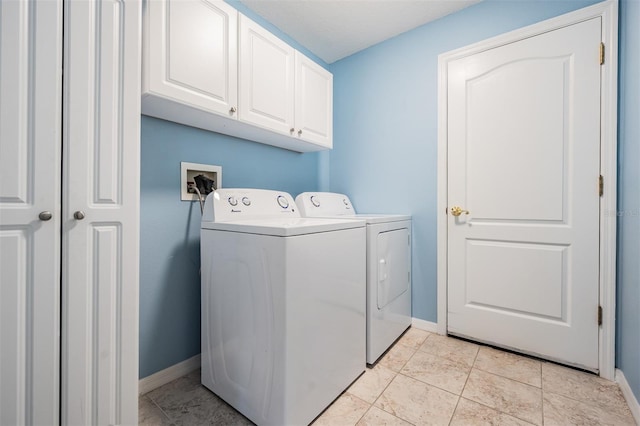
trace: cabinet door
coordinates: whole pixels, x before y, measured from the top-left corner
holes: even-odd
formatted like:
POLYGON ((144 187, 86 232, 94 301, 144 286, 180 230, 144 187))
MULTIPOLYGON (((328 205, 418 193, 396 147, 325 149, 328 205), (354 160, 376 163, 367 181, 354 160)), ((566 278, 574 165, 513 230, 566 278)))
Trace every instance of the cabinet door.
POLYGON ((136 0, 103 0, 99 1, 65 1, 63 164, 62 324, 63 330, 61 360, 61 420, 64 425, 137 425, 138 404, 138 251, 140 116, 140 2, 136 0))
MULTIPOLYGON (((143 95, 157 96, 182 103, 195 108, 228 116, 234 116, 237 105, 237 10, 221 1, 209 0, 150 0, 145 3, 145 19, 143 73, 143 95)), ((145 103, 143 103, 143 113, 147 112, 145 103)))
POLYGON ((332 148, 333 118, 333 78, 332 74, 296 50, 295 101, 295 136, 311 142, 316 143, 328 148, 332 148))
POLYGON ((240 36, 239 53, 239 119, 283 134, 291 134, 294 122, 294 49, 245 16, 239 15, 240 36))
POLYGON ((0 339, 0 425, 54 425, 59 423, 60 255, 60 192, 62 81, 62 1, 0 1, 0 339))

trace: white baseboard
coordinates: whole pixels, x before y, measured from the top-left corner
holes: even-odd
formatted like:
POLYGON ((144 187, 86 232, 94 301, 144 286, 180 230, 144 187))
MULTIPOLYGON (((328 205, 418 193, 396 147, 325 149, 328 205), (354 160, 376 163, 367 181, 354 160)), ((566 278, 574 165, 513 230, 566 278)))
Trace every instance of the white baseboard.
POLYGON ((201 364, 201 355, 199 354, 193 357, 139 380, 139 394, 143 395, 172 381, 200 368, 201 364))
POLYGON ((629 406, 634 418, 636 423, 640 425, 640 405, 637 399, 629 385, 623 373, 620 369, 615 369, 615 380, 619 385, 622 392, 629 406))
POLYGON ((412 327, 426 331, 434 333, 438 333, 437 327, 437 323, 432 322, 416 318, 412 318, 412 327))

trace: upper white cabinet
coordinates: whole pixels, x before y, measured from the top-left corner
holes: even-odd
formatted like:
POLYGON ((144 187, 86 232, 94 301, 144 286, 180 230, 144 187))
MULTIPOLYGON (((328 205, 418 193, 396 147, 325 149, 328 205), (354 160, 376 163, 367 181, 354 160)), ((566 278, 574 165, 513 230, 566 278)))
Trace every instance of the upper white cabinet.
POLYGON ((296 63, 295 76, 295 136, 319 144, 328 148, 332 148, 333 120, 333 75, 299 52, 296 52, 295 63, 296 63))
POLYGON ((213 0, 147 0, 144 4, 142 114, 301 152, 332 149, 332 104, 333 78, 329 72, 224 2, 213 0))
POLYGON ((332 101, 333 79, 332 74, 245 16, 240 15, 239 20, 239 119, 243 121, 289 135, 302 141, 308 141, 328 148, 332 148, 332 101))
POLYGON ((223 2, 206 0, 152 0, 145 3, 145 26, 143 72, 143 113, 168 119, 163 100, 174 102, 178 101, 186 106, 234 117, 237 107, 237 10, 223 2))
POLYGON ((295 50, 287 44, 245 16, 240 15, 240 44, 239 83, 240 101, 239 116, 241 120, 283 133, 293 133, 294 119, 294 81, 295 50))

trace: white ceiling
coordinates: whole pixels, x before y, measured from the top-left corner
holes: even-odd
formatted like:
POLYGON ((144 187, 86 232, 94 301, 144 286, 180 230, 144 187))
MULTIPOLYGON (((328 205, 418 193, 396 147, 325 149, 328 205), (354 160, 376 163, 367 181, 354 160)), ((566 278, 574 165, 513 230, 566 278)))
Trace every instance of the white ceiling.
POLYGON ((476 3, 481 0, 239 0, 245 5, 274 25, 327 63, 331 63, 385 40, 476 3))

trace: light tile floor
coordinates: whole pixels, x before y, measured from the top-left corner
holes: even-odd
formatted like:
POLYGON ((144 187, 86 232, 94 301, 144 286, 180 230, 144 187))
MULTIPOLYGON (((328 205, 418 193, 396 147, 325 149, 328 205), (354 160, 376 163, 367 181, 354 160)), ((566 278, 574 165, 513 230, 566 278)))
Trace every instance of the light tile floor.
MULTIPOLYGON (((377 364, 374 368, 369 369, 314 422, 313 426, 336 425, 611 425, 619 426, 636 424, 617 384, 587 373, 480 345, 411 328, 396 343, 377 364)), ((141 425, 251 425, 249 421, 220 399, 199 384, 200 371, 196 371, 140 397, 139 421, 141 425)))

